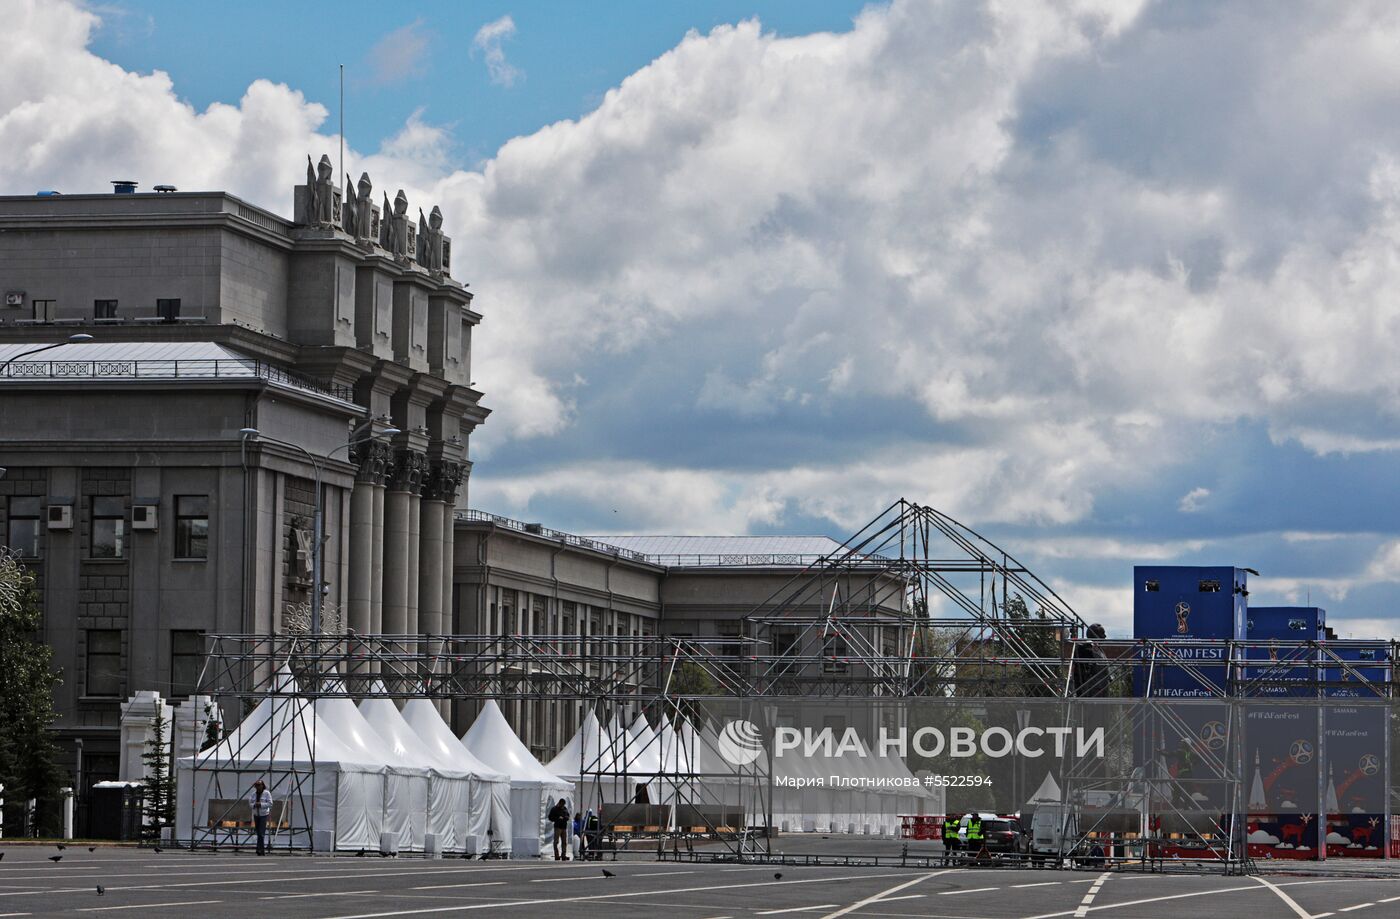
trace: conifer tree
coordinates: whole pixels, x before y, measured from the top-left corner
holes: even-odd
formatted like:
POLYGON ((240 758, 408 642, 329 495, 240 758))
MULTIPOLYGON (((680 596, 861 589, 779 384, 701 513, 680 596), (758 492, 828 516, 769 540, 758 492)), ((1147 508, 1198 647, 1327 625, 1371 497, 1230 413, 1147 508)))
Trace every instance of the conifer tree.
MULTIPOLYGON (((0 781, 5 787, 5 799, 16 802, 37 799, 39 826, 30 829, 44 835, 55 834, 59 828, 58 789, 61 783, 50 726, 55 718, 53 710, 53 689, 61 681, 52 668, 52 650, 40 640, 42 613, 33 577, 16 555, 0 547, 0 781)), ((23 807, 7 808, 7 835, 16 832, 23 807)))

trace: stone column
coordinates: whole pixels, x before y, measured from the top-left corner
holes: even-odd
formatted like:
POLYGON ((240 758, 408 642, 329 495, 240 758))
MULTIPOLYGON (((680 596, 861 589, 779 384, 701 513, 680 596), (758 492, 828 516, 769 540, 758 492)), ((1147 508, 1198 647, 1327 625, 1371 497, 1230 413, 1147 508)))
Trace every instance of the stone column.
POLYGON ((384 443, 369 441, 358 445, 351 455, 359 467, 351 497, 349 571, 347 593, 347 617, 350 628, 360 635, 378 633, 383 610, 376 611, 382 578, 382 503, 380 509, 380 519, 376 521, 376 492, 382 498, 383 483, 389 457, 389 449, 384 443))
POLYGON ((417 507, 426 458, 422 453, 400 448, 394 455, 393 471, 385 499, 383 618, 383 631, 388 634, 409 634, 417 630, 417 507))
POLYGON ((385 498, 383 585, 383 631, 387 634, 404 634, 407 630, 409 501, 410 493, 395 484, 388 488, 385 498))
POLYGON ((358 634, 368 634, 371 630, 370 600, 372 584, 372 554, 375 548, 373 511, 374 507, 374 483, 357 478, 351 495, 350 530, 350 560, 347 608, 348 625, 358 634))
MULTIPOLYGON (((431 481, 422 495, 419 533, 418 596, 418 617, 419 631, 426 635, 434 635, 443 633, 442 608, 443 521, 442 500, 435 481, 431 481)), ((438 476, 434 473, 433 480, 438 476)))
POLYGON ((407 537, 406 574, 407 587, 406 596, 406 633, 417 634, 421 632, 419 621, 421 534, 422 501, 419 488, 409 492, 408 509, 409 516, 407 537))
POLYGON ((386 514, 386 486, 376 482, 372 487, 372 538, 370 576, 370 631, 373 635, 383 633, 384 571, 385 522, 386 514))
MULTIPOLYGON (((455 511, 454 502, 449 498, 443 507, 442 542, 442 553, 443 563, 441 571, 442 581, 441 585, 442 631, 447 634, 454 634, 457 630, 454 603, 454 582, 453 573, 455 562, 454 550, 455 536, 455 511)), ((484 631, 478 628, 471 631, 484 631)))

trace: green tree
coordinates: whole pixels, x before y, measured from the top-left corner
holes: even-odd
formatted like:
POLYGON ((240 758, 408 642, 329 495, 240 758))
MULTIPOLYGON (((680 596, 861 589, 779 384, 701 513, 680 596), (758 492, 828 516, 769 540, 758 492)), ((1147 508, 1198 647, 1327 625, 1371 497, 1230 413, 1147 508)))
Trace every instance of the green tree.
POLYGON ((677 696, 716 695, 720 693, 718 685, 713 676, 701 665, 692 661, 685 661, 676 666, 669 683, 669 694, 677 696))
MULTIPOLYGON (((56 836, 59 826, 58 790, 63 777, 55 763, 55 749, 49 728, 55 719, 52 704, 54 689, 61 681, 52 667, 52 650, 39 639, 42 615, 32 575, 12 552, 0 548, 0 781, 5 787, 4 798, 15 803, 35 799, 39 802, 37 833, 56 836)), ((6 808, 7 833, 16 833, 24 810, 21 806, 6 808)))
POLYGON ((171 751, 167 742, 168 720, 164 718, 161 708, 158 704, 151 725, 151 734, 146 743, 142 758, 145 776, 145 788, 143 810, 145 821, 144 831, 149 838, 159 840, 162 827, 173 824, 174 814, 174 783, 170 768, 171 751))

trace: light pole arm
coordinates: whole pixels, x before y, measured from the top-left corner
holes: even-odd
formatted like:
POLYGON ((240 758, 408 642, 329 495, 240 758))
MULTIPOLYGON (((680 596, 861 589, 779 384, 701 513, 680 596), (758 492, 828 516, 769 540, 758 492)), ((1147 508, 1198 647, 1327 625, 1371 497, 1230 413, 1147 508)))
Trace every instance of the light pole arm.
POLYGON ((0 373, 3 373, 16 360, 69 344, 67 341, 46 345, 26 352, 22 352, 0 363, 0 373))

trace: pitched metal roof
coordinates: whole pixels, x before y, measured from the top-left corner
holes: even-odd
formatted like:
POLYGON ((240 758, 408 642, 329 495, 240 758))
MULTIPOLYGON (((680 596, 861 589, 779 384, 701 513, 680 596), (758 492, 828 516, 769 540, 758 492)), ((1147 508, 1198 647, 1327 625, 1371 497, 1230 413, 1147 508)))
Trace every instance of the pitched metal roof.
MULTIPOLYGON (((70 362, 159 360, 166 361, 195 361, 214 360, 229 361, 230 376, 239 362, 253 363, 254 359, 214 342, 196 341, 167 342, 114 341, 110 342, 91 341, 80 343, 66 343, 33 355, 32 359, 21 358, 16 363, 70 362)), ((42 342, 0 343, 0 362, 44 346, 42 342)), ((255 375, 250 368, 245 375, 255 375)))
POLYGON ((810 564, 820 557, 844 551, 838 541, 825 536, 723 536, 607 535, 588 538, 646 555, 659 564, 676 567, 706 567, 744 565, 781 566, 810 564))
POLYGON ((0 374, 0 383, 15 380, 110 381, 133 380, 213 380, 262 378, 274 384, 354 403, 353 392, 303 377, 281 366, 244 354, 218 343, 206 341, 158 342, 126 341, 67 343, 30 354, 44 345, 32 342, 0 344, 0 366, 15 358, 0 374))

